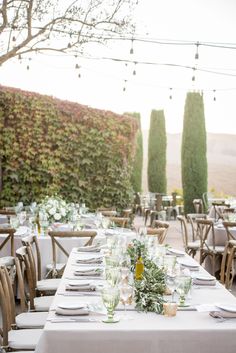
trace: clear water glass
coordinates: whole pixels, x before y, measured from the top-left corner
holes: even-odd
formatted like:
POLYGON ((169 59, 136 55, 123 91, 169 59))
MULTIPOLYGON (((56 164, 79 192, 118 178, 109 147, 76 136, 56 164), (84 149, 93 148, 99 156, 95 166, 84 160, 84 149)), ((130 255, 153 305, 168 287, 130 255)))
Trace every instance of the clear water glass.
POLYGON ((118 268, 114 267, 106 267, 105 270, 105 277, 107 282, 111 287, 115 287, 116 286, 120 283, 121 277, 121 272, 119 266, 118 268))
POLYGON ((131 317, 127 316, 127 312, 126 307, 127 303, 128 305, 132 304, 133 298, 133 287, 129 285, 125 284, 120 287, 120 298, 124 306, 124 314, 123 318, 124 320, 131 319, 131 317))
POLYGON ((177 278, 177 282, 176 291, 179 295, 179 306, 185 306, 185 300, 187 295, 191 288, 192 282, 192 281, 191 277, 187 276, 180 276, 177 278))

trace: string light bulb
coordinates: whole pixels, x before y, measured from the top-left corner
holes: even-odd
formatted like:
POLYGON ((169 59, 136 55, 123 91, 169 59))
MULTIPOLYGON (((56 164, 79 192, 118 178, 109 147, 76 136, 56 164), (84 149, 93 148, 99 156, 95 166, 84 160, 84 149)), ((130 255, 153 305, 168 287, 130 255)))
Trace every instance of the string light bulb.
POLYGON ((199 54, 198 50, 199 46, 199 42, 196 43, 196 48, 195 59, 198 60, 199 58, 199 54))
POLYGON ((214 94, 213 101, 216 101, 216 95, 215 97, 216 90, 214 88, 213 92, 214 94))
POLYGON ((75 65, 75 69, 79 69, 80 67, 78 64, 78 63, 75 65))
POLYGON ((131 41, 131 46, 130 53, 131 55, 134 54, 133 43, 133 38, 131 41))
POLYGON ((170 91, 169 99, 171 100, 172 98, 172 88, 169 89, 170 91))
MULTIPOLYGON (((133 73, 134 77, 136 74, 136 69, 134 68, 133 73)), ((133 63, 135 64, 135 68, 137 63, 137 62, 133 63)))

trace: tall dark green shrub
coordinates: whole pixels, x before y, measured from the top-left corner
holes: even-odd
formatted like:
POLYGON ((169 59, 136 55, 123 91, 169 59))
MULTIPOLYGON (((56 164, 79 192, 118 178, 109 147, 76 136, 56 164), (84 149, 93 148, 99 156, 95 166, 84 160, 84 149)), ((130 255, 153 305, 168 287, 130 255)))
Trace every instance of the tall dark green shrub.
POLYGON ((142 179, 143 159, 143 140, 141 126, 141 118, 140 113, 139 113, 133 112, 135 113, 124 113, 131 116, 132 116, 136 118, 138 122, 138 128, 136 136, 136 144, 134 160, 133 165, 133 170, 131 176, 131 183, 135 192, 141 192, 142 186, 142 179))
POLYGON ((165 118, 163 110, 158 111, 152 110, 151 114, 149 135, 148 148, 148 186, 150 192, 161 193, 166 193, 167 186, 166 171, 166 151, 167 143, 165 123, 165 118))
POLYGON ((193 199, 198 198, 202 198, 202 194, 207 191, 207 178, 206 135, 204 109, 203 97, 200 93, 194 92, 189 92, 186 97, 184 115, 182 142, 181 152, 182 164, 182 183, 183 189, 184 209, 185 213, 189 213, 194 212, 193 203, 193 199))

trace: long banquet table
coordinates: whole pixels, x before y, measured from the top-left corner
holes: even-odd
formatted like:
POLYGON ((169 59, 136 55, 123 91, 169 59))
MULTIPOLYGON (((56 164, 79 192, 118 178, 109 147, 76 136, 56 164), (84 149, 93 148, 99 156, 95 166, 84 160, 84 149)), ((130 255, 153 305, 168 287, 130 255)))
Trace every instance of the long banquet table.
MULTIPOLYGON (((219 303, 236 304, 236 298, 221 285, 217 282, 216 287, 203 287, 197 286, 192 289, 191 310, 184 310, 178 311, 176 317, 168 317, 151 313, 139 313, 135 311, 130 312, 133 318, 132 320, 124 320, 120 319, 120 322, 111 324, 100 322, 65 322, 51 322, 50 320, 55 317, 55 309, 60 302, 82 302, 92 303, 101 302, 101 298, 95 296, 65 295, 65 285, 69 279, 73 274, 74 265, 77 255, 74 249, 70 255, 64 274, 50 310, 48 318, 38 345, 36 349, 36 353, 62 353, 66 352, 75 353, 183 353, 223 353, 234 353, 236 349, 236 319, 227 320, 223 322, 213 318, 206 312, 200 312, 194 311, 194 306, 200 304, 219 303)), ((200 266, 200 273, 206 273, 204 269, 200 266)), ((122 314, 118 310, 117 315, 122 314)))

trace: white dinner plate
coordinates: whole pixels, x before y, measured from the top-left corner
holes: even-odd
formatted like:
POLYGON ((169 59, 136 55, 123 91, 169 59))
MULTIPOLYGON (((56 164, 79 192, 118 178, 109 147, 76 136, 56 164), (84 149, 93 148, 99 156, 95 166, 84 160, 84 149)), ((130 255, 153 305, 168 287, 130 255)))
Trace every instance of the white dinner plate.
POLYGON ((79 303, 66 302, 62 303, 59 303, 57 306, 62 309, 74 310, 79 309, 84 309, 88 307, 87 303, 79 303))
POLYGON ((219 303, 215 304, 216 306, 222 310, 229 312, 236 313, 236 304, 217 304, 219 303))

